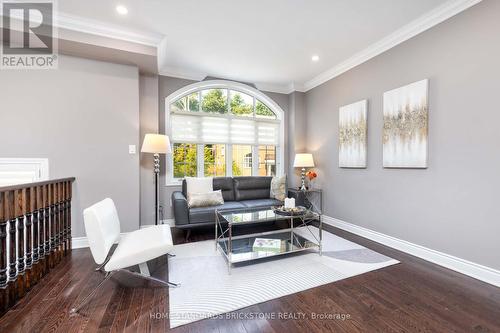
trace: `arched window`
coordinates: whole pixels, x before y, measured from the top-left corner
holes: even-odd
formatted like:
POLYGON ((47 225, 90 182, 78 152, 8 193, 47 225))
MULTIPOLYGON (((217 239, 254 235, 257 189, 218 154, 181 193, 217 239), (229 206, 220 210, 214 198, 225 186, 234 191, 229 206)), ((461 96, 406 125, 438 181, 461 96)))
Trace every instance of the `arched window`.
POLYGON ((201 82, 184 87, 166 98, 166 129, 172 143, 172 154, 168 156, 167 184, 179 184, 180 180, 187 176, 195 177, 212 176, 271 176, 283 174, 283 142, 284 132, 283 111, 278 105, 263 93, 246 85, 229 81, 214 80, 201 82))

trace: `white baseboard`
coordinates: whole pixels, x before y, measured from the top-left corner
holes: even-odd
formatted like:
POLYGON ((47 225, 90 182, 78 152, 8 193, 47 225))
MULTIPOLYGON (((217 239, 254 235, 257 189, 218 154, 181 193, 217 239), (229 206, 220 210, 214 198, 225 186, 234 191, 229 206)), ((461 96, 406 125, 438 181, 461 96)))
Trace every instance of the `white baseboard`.
POLYGON ((76 249, 89 247, 87 237, 72 237, 71 243, 72 247, 72 249, 76 249))
POLYGON ((162 222, 163 224, 167 224, 171 226, 169 227, 175 227, 175 219, 171 218, 172 219, 166 219, 162 220, 162 222))
POLYGON ((331 217, 323 215, 323 222, 333 226, 374 241, 398 250, 415 256, 436 264, 480 280, 498 287, 500 287, 500 271, 478 264, 450 255, 390 236, 365 228, 331 217))

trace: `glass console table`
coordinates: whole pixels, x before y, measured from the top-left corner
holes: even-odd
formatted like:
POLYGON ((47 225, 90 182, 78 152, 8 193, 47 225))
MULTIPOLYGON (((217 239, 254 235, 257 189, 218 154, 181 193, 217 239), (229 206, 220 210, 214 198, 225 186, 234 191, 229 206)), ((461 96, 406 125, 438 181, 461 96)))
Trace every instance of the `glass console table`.
POLYGON ((276 214, 272 208, 266 207, 264 208, 256 208, 250 209, 246 208, 233 210, 216 210, 215 215, 216 220, 215 231, 215 246, 227 261, 229 274, 230 275, 232 264, 251 261, 298 252, 317 249, 319 254, 322 255, 322 229, 321 214, 309 209, 300 215, 286 216, 276 214), (280 221, 289 221, 289 228, 257 233, 253 233, 235 236, 233 234, 233 227, 241 225, 256 225, 267 222, 280 221), (256 239, 264 240, 268 240, 275 245, 273 248, 265 248, 255 247, 256 239), (306 227, 312 237, 308 239, 297 233, 296 230, 299 227, 306 227), (313 221, 319 221, 319 231, 318 235, 311 231, 310 227, 313 221), (299 224, 294 228, 294 222, 299 224))
POLYGON ((288 197, 295 198, 297 206, 303 206, 321 214, 323 210, 323 193, 321 189, 314 189, 302 190, 295 188, 288 188, 288 197))

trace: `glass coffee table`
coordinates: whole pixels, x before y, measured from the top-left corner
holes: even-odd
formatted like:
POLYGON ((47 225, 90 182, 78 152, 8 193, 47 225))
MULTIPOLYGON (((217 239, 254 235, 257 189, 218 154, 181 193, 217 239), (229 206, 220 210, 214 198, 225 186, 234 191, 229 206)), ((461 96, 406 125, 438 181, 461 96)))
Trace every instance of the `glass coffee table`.
POLYGON ((220 251, 227 261, 229 275, 231 271, 232 264, 252 261, 304 251, 317 250, 320 256, 322 253, 322 223, 321 214, 308 209, 303 213, 299 215, 287 216, 276 214, 273 209, 269 207, 263 208, 245 208, 230 210, 215 210, 215 217, 216 221, 215 230, 215 248, 220 251), (254 225, 271 222, 280 221, 289 221, 289 228, 257 233, 251 233, 235 236, 233 236, 233 226, 254 225), (306 227, 312 237, 307 239, 296 232, 297 227, 306 227), (311 223, 319 220, 319 234, 317 235, 310 229, 311 223), (294 228, 293 221, 298 222, 298 226, 294 228))

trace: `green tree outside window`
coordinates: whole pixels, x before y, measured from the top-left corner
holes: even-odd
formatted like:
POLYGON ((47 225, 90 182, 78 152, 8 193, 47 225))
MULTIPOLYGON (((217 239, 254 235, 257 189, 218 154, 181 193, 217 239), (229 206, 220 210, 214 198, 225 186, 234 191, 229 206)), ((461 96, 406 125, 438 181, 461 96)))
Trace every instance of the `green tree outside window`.
POLYGON ((197 176, 197 144, 190 144, 176 143, 174 145, 173 156, 174 178, 183 178, 187 176, 193 177, 197 176))
POLYGON ((259 101, 257 101, 256 106, 256 115, 258 116, 267 117, 271 117, 276 118, 276 117, 272 110, 263 103, 259 101))
POLYGON ((196 91, 196 93, 190 94, 188 97, 188 107, 189 111, 191 111, 198 112, 199 110, 200 105, 199 100, 199 95, 196 91))
POLYGON ((222 114, 227 113, 228 108, 227 97, 227 91, 220 89, 212 89, 202 93, 202 110, 206 112, 213 113, 218 113, 222 114))
MULTIPOLYGON (((230 101, 231 108, 231 112, 236 115, 247 115, 251 116, 253 113, 253 100, 251 104, 246 101, 245 100, 241 94, 237 92, 231 91, 231 103, 230 101)), ((251 96, 245 95, 249 97, 251 96)))

